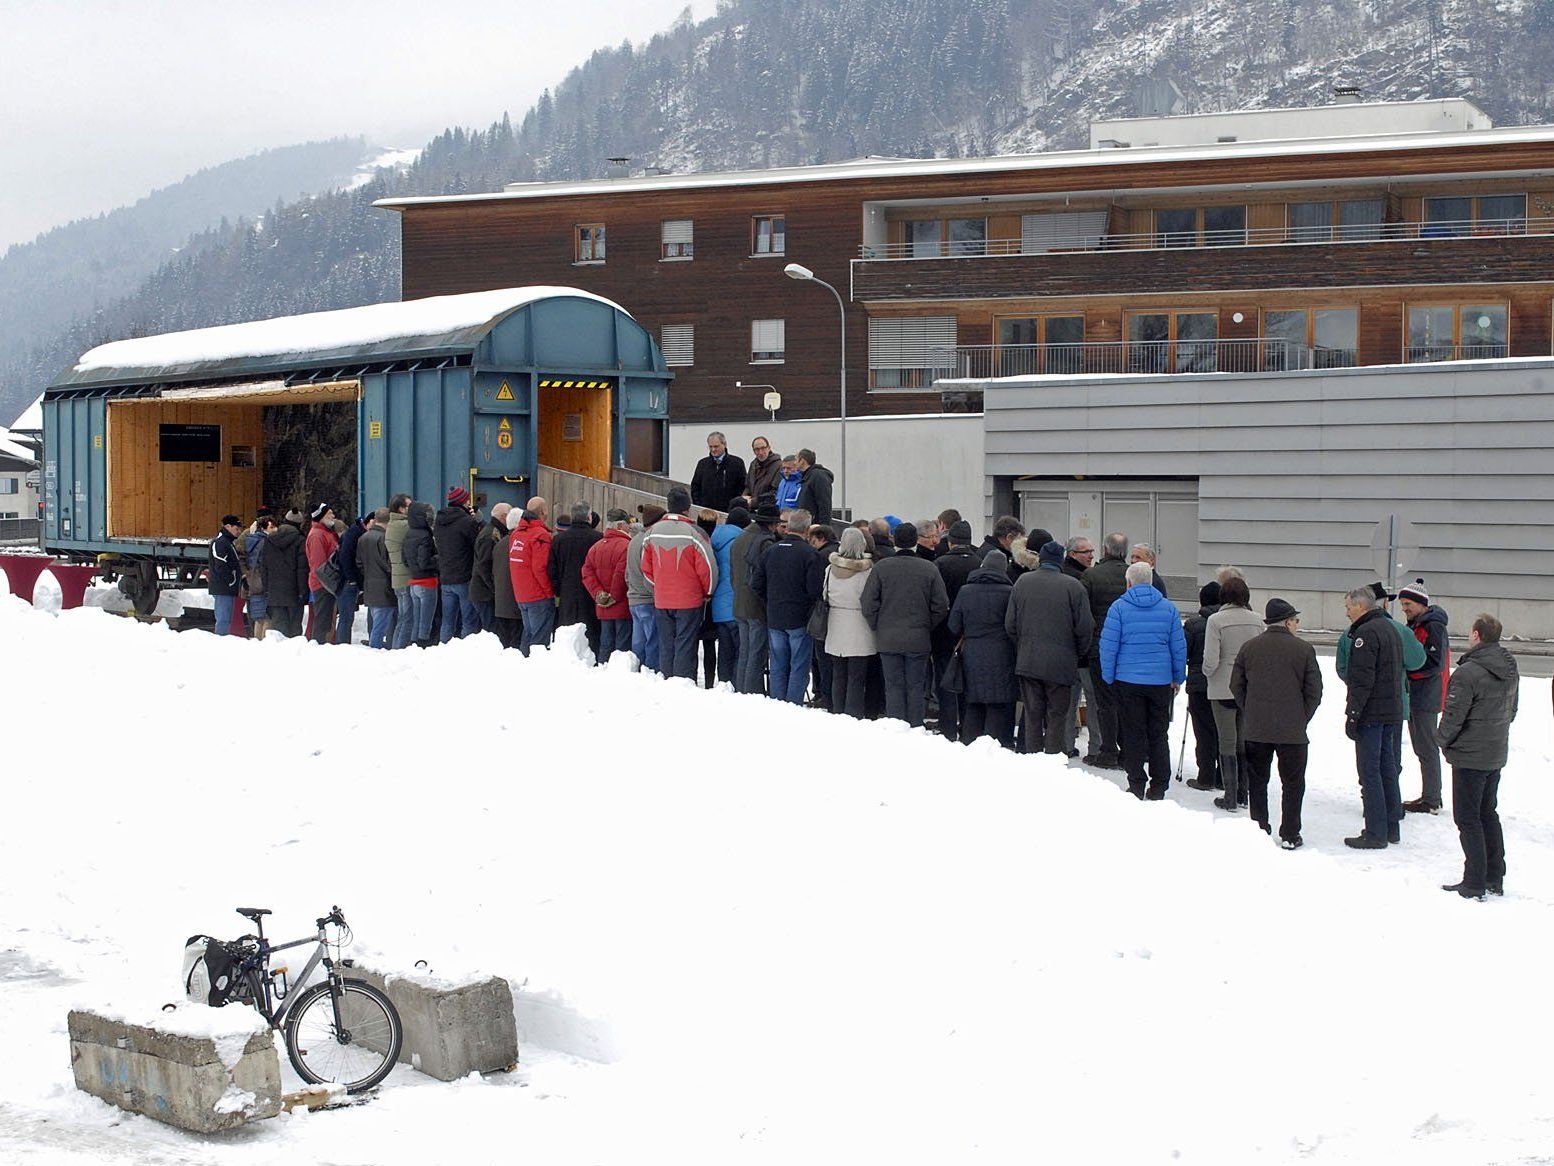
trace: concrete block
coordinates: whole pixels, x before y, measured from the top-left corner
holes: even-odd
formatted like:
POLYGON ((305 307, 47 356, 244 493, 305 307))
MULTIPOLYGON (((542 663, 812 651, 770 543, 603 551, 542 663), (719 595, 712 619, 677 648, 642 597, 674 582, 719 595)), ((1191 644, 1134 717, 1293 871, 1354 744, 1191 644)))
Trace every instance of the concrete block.
POLYGON ((75 1009, 67 1016, 73 1071, 76 1087, 119 1107, 192 1132, 209 1133, 229 1129, 280 1113, 282 1095, 278 1056, 271 1032, 259 1017, 233 1017, 225 1024, 140 1023, 75 1009), (202 1027, 208 1036, 189 1032, 202 1027))
POLYGON ((402 1018, 404 1037, 399 1060, 434 1078, 450 1082, 474 1072, 490 1072, 507 1069, 518 1061, 519 1051, 511 988, 505 979, 495 976, 452 981, 421 973, 389 973, 362 966, 359 961, 354 971, 387 994, 402 1018))

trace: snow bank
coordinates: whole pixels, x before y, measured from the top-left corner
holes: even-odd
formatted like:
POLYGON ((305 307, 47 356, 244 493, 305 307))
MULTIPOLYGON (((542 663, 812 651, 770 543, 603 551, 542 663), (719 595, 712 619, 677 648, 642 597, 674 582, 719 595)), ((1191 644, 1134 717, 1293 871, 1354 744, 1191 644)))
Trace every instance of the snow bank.
POLYGON ((522 659, 483 635, 429 651, 384 652, 174 634, 86 609, 52 616, 0 599, 0 632, 11 674, 30 677, 5 749, 10 813, 26 825, 0 849, 0 945, 58 972, 0 990, 2 1139, 33 1149, 68 1129, 94 1160, 257 1163, 319 1156, 385 1164, 492 1160, 513 1145, 548 1163, 929 1161, 1461 1163, 1534 1157, 1548 1147, 1543 1065, 1554 1024, 1542 1002, 1554 942, 1550 682, 1529 680, 1502 791, 1510 865, 1506 899, 1478 905, 1440 893, 1461 871, 1449 818, 1408 819, 1403 846, 1361 855, 1340 842, 1359 827, 1359 800, 1334 677, 1315 726, 1303 850, 1292 854, 1179 784, 1166 803, 1137 803, 1106 776, 980 744, 961 748, 893 723, 870 724, 623 670, 585 668, 569 650, 522 659), (71 1096, 57 1049, 65 1007, 108 984, 168 1000, 186 935, 246 931, 233 905, 273 906, 266 934, 300 938, 333 902, 341 904, 365 951, 416 954, 438 971, 489 968, 516 988, 525 1068, 449 1090, 401 1067, 371 1107, 268 1123, 243 1144, 213 1146, 108 1123, 71 1096))

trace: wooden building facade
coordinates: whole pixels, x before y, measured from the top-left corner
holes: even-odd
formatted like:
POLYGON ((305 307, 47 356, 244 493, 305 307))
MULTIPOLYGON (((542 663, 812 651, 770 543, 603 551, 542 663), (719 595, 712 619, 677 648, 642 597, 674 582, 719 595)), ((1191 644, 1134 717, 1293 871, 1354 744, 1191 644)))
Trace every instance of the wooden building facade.
POLYGON ((1554 340, 1554 125, 1479 130, 1399 132, 1383 119, 1374 134, 1322 139, 1298 137, 1299 111, 1286 111, 1295 130, 1286 138, 1186 146, 1157 145, 964 160, 864 160, 840 165, 730 174, 666 175, 562 184, 517 184, 495 194, 383 200, 402 220, 403 296, 411 298, 528 283, 574 284, 621 302, 657 338, 676 377, 671 414, 677 422, 759 419, 764 385, 782 391, 784 419, 834 416, 838 409, 839 328, 836 302, 822 289, 784 278, 784 264, 798 262, 838 288, 846 302, 849 411, 856 415, 937 411, 947 406, 935 384, 952 378, 1079 373, 1248 372, 1550 355, 1554 340))

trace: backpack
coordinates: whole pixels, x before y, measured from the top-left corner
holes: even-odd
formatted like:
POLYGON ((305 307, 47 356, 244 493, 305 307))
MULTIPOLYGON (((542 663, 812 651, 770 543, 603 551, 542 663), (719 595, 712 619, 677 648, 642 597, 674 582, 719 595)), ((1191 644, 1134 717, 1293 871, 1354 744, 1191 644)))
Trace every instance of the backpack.
POLYGON ((238 982, 238 969, 242 956, 235 946, 205 935, 197 935, 189 937, 184 950, 183 975, 186 994, 189 1000, 195 1003, 219 1007, 227 1003, 236 989, 238 982))
POLYGON ((337 595, 340 587, 342 576, 342 571, 338 546, 327 560, 318 566, 315 572, 321 586, 332 595, 337 595))

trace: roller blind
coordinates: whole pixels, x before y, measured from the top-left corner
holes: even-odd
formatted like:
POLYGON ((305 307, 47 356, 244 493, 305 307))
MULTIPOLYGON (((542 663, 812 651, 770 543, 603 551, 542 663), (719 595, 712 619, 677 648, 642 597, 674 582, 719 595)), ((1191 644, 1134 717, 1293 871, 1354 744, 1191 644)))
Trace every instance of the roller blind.
POLYGON ((752 320, 752 332, 751 349, 753 354, 775 354, 780 357, 785 352, 785 320, 781 319, 752 320))
POLYGON ((693 220, 662 221, 662 243, 667 244, 685 244, 693 242, 693 220))
POLYGON ((956 318, 952 316, 873 318, 869 319, 869 368, 874 369, 926 369, 948 367, 953 363, 951 354, 956 344, 956 318))
POLYGON ((688 367, 694 365, 694 324, 665 324, 661 330, 661 347, 666 363, 669 367, 688 367))
POLYGON ((1106 233, 1108 217, 1107 210, 1042 213, 1022 215, 1022 253, 1040 253, 1057 249, 1098 248, 1106 233))

